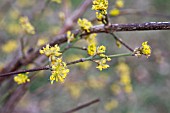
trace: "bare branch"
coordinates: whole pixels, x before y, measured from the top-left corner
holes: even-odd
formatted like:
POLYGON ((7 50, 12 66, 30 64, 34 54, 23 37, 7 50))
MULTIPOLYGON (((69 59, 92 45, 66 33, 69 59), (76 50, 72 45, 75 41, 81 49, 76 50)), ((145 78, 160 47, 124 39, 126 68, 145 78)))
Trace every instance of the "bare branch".
MULTIPOLYGON (((0 77, 5 77, 10 76, 16 74, 29 72, 33 72, 43 70, 48 70, 51 68, 47 66, 44 67, 35 68, 33 69, 23 70, 12 72, 0 74, 0 77)), ((94 56, 92 56, 85 58, 81 58, 78 60, 73 61, 65 64, 67 65, 71 65, 76 64, 82 62, 96 60, 100 59, 103 57, 99 57, 95 58, 94 56)), ((115 58, 125 56, 132 56, 132 53, 124 53, 122 54, 108 55, 109 58, 115 58)))
MULTIPOLYGON (((138 23, 122 24, 111 24, 107 26, 102 25, 98 25, 91 28, 90 32, 88 34, 94 33, 104 33, 113 32, 128 31, 139 31, 154 30, 170 30, 170 22, 148 22, 144 23, 138 23)), ((88 35, 86 34, 88 33, 84 33, 81 35, 88 35)))
POLYGON ((123 45, 129 50, 132 52, 134 51, 132 48, 120 39, 113 33, 110 33, 115 39, 116 40, 118 41, 123 45))
POLYGON ((81 105, 68 111, 62 113, 72 113, 80 110, 93 104, 100 102, 100 99, 98 98, 96 99, 81 105))
POLYGON ((23 70, 12 72, 1 74, 0 73, 0 77, 3 77, 17 74, 21 73, 32 72, 43 70, 49 70, 51 68, 47 67, 41 67, 32 69, 24 70, 23 70))

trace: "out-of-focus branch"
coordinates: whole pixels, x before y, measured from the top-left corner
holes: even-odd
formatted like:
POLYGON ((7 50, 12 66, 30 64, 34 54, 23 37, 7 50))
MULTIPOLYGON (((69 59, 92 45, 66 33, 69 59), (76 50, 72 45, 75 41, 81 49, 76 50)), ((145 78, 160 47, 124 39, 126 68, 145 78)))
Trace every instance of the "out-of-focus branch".
POLYGON ((0 113, 12 113, 15 107, 19 101, 17 100, 20 100, 26 92, 28 90, 26 90, 28 86, 27 82, 26 84, 24 84, 20 86, 13 92, 9 98, 9 100, 3 105, 5 106, 1 108, 3 109, 0 109, 0 113))
POLYGON ((85 0, 80 7, 73 12, 71 16, 70 14, 70 18, 69 16, 65 21, 65 23, 62 29, 59 33, 59 34, 63 34, 64 33, 71 28, 72 28, 73 25, 75 21, 77 21, 78 18, 82 16, 82 13, 83 15, 86 10, 87 10, 88 6, 92 3, 92 0, 85 0))
POLYGON ((126 9, 124 10, 120 10, 120 14, 117 16, 126 15, 136 15, 147 16, 156 17, 163 18, 170 19, 170 15, 161 14, 159 13, 152 13, 145 11, 141 11, 134 9, 126 9))
POLYGON ((96 99, 81 105, 68 111, 62 113, 72 113, 78 111, 91 105, 96 103, 100 102, 100 99, 98 98, 96 99))

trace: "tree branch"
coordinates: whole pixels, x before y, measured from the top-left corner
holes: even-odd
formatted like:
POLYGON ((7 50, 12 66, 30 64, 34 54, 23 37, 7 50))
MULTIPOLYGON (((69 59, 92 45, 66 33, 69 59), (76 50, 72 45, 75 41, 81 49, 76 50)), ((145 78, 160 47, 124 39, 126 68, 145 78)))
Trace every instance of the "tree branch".
POLYGON ((0 77, 3 77, 17 74, 21 73, 32 72, 43 70, 49 70, 51 68, 47 67, 41 67, 32 69, 24 70, 23 70, 12 72, 1 74, 0 73, 0 77))
MULTIPOLYGON (((35 68, 33 69, 23 70, 12 72, 0 74, 0 77, 5 77, 10 76, 16 74, 29 72, 33 72, 43 70, 48 70, 51 68, 46 66, 44 67, 35 68)), ((78 60, 77 60, 70 62, 66 63, 67 66, 70 65, 76 64, 82 62, 94 60, 102 59, 102 57, 99 57, 95 58, 92 56, 85 58, 81 58, 78 60)), ((122 54, 108 55, 109 58, 115 58, 125 56, 132 56, 132 53, 124 53, 122 54)))
POLYGON ((96 99, 81 105, 68 111, 62 113, 72 113, 82 109, 96 103, 100 102, 100 99, 98 98, 96 99))
MULTIPOLYGON (((154 30, 170 30, 170 22, 148 22, 146 23, 138 23, 122 24, 111 24, 107 26, 102 25, 98 25, 94 26, 91 28, 89 33, 83 33, 79 30, 77 30, 73 31, 73 32, 75 36, 79 34, 82 36, 83 36, 94 33, 108 33, 112 32, 129 31, 137 31, 154 30)), ((40 54, 39 55, 39 50, 38 50, 34 52, 29 54, 30 55, 26 56, 26 59, 24 59, 20 58, 16 59, 14 64, 12 63, 8 63, 10 64, 5 67, 4 67, 3 71, 0 72, 2 73, 7 72, 14 71, 23 65, 25 65, 34 61, 40 54), (12 68, 11 66, 12 64, 12 68)), ((67 35, 65 34, 61 35, 59 35, 54 38, 56 39, 49 44, 52 46, 56 44, 61 44, 66 42, 67 40, 67 35)))
POLYGON ((89 33, 84 33, 81 35, 85 35, 93 33, 104 33, 113 32, 128 31, 139 31, 154 30, 170 30, 170 22, 148 22, 144 23, 138 23, 122 24, 111 24, 107 26, 101 25, 93 26, 90 31, 89 33))

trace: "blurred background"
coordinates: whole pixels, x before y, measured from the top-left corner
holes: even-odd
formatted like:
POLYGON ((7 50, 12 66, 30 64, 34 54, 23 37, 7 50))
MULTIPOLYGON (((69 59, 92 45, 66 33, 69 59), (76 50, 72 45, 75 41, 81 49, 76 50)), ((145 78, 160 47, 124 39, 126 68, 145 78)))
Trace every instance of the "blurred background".
MULTIPOLYGON (((32 77, 27 89, 27 92, 24 94, 15 108, 14 113, 61 113, 69 110, 77 106, 95 99, 98 98, 101 100, 97 103, 76 112, 77 113, 153 113, 170 113, 170 58, 169 60, 170 52, 170 31, 135 31, 131 32, 120 32, 114 33, 131 47, 133 48, 140 47, 142 42, 147 41, 152 49, 152 53, 149 58, 143 57, 139 58, 135 57, 126 57, 116 58, 109 62, 110 68, 100 71, 96 68, 96 64, 89 62, 81 63, 69 66, 70 72, 65 82, 63 83, 56 83, 51 86, 49 79, 50 71, 44 71, 34 72, 29 75, 34 77, 32 77)), ((71 16, 72 12, 82 4, 83 0, 61 0, 61 3, 50 0, 0 0, 0 69, 13 59, 15 55, 22 54, 19 51, 21 37, 24 37, 24 50, 26 54, 31 48, 38 49, 40 46, 45 44, 52 40, 60 30, 64 24, 64 20, 71 16), (36 35, 24 35, 19 24, 18 19, 21 16, 28 16, 32 25, 35 27, 36 35)), ((124 0, 124 7, 119 10, 124 11, 131 11, 129 13, 112 16, 109 19, 111 23, 132 23, 155 22, 170 21, 170 0, 124 0)), ((109 34, 99 34, 97 37, 98 45, 105 45, 107 48, 107 54, 114 54, 125 53, 129 51, 125 47, 119 48, 116 46, 115 41, 109 34)), ((87 57, 87 53, 83 51, 70 49, 62 55, 66 63, 83 57, 87 57)), ((0 108, 2 108, 8 94, 7 85, 8 87, 8 82, 3 82, 0 88, 0 108)), ((95 11, 91 11, 91 6, 90 4, 85 13, 82 17, 91 20, 95 18, 95 11)), ((42 66, 38 59, 36 61, 26 66, 23 66, 22 69, 29 69, 42 66)), ((109 10, 114 8, 116 0, 109 0, 109 10)), ((75 44, 78 46, 88 46, 84 39, 75 44)), ((78 28, 76 22, 72 30, 73 30, 78 28)), ((19 86, 16 84, 11 88, 16 88, 19 86)), ((61 48, 66 46, 62 43, 61 48)), ((99 23, 95 22, 92 24, 96 25, 99 23)))

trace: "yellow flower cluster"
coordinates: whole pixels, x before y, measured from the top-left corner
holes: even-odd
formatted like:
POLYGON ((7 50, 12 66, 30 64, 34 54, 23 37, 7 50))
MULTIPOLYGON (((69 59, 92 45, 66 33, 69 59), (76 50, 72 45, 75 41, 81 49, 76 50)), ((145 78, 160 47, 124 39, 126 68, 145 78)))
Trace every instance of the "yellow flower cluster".
POLYGON ((110 10, 109 14, 112 16, 116 16, 120 14, 120 8, 123 8, 124 6, 124 0, 116 0, 116 2, 114 8, 111 10, 110 10))
POLYGON ((148 58, 151 54, 151 47, 149 46, 147 41, 146 41, 144 42, 143 42, 141 47, 135 49, 134 51, 134 55, 138 57, 141 57, 139 56, 144 55, 148 58))
POLYGON ((108 68, 110 66, 106 64, 106 61, 111 61, 111 60, 108 56, 104 54, 106 50, 106 47, 102 45, 103 46, 95 47, 97 46, 93 43, 89 45, 88 46, 87 51, 90 56, 100 55, 99 56, 103 58, 100 60, 98 60, 95 62, 99 65, 95 68, 97 68, 101 71, 104 69, 108 68))
POLYGON ((42 47, 44 48, 39 51, 41 53, 39 54, 44 54, 49 57, 49 61, 51 62, 52 72, 51 76, 50 77, 51 84, 55 83, 54 82, 54 81, 59 82, 57 81, 64 82, 64 80, 66 77, 69 71, 69 69, 67 69, 66 63, 62 61, 62 57, 58 58, 58 56, 59 56, 63 53, 60 53, 60 48, 57 44, 53 47, 52 48, 49 44, 47 45, 45 46, 47 47, 42 47))
POLYGON ((30 80, 27 75, 29 74, 27 73, 23 74, 18 74, 18 75, 14 77, 14 81, 18 84, 21 85, 19 84, 23 84, 30 81, 30 80))
POLYGON ((118 95, 121 91, 121 86, 117 83, 113 83, 111 86, 111 90, 114 94, 118 95))
POLYGON ((52 66, 52 75, 50 77, 51 84, 53 84, 54 81, 59 82, 57 81, 64 82, 64 80, 66 77, 69 71, 69 69, 67 69, 66 63, 62 61, 62 56, 61 58, 57 58, 53 65, 52 66))
POLYGON ((120 10, 116 8, 115 8, 111 10, 110 10, 109 14, 112 16, 118 16, 120 14, 120 10))
POLYGON ((105 53, 106 49, 106 47, 102 45, 103 46, 95 47, 97 46, 93 43, 89 45, 87 49, 88 54, 91 56, 98 55, 102 57, 103 56, 104 58, 104 54, 102 53, 105 53))
POLYGON ((42 46, 46 44, 48 41, 48 39, 46 38, 39 38, 37 42, 38 47, 39 46, 42 46))
POLYGON ((61 0, 51 0, 52 2, 61 3, 61 0))
POLYGON ((85 39, 87 40, 88 44, 95 44, 96 46, 97 42, 96 38, 97 34, 96 33, 88 35, 85 39))
POLYGON ((112 100, 106 103, 105 104, 104 108, 106 109, 104 110, 110 111, 118 107, 119 103, 117 100, 113 99, 112 100))
POLYGON ((117 8, 123 8, 124 6, 124 0, 116 0, 116 3, 115 4, 117 8))
POLYGON ((96 46, 93 42, 92 44, 88 45, 87 51, 90 56, 92 56, 96 55, 96 46))
POLYGON ((40 54, 45 54, 48 58, 49 56, 49 61, 53 63, 54 61, 55 63, 56 57, 57 57, 61 55, 63 53, 60 53, 60 48, 57 44, 53 47, 51 47, 48 43, 45 48, 44 46, 42 50, 41 48, 40 52, 39 50, 40 54))
POLYGON ((19 33, 20 35, 21 27, 18 23, 11 23, 6 26, 9 33, 18 35, 19 33))
POLYGON ((96 18, 100 21, 104 22, 105 21, 102 21, 106 19, 108 4, 108 0, 93 0, 92 10, 96 10, 97 11, 96 14, 96 18))
POLYGON ((106 49, 106 47, 102 45, 103 46, 99 46, 97 49, 97 54, 100 54, 105 53, 106 49))
POLYGON ((105 86, 108 79, 108 76, 102 74, 98 76, 92 76, 88 77, 88 79, 87 83, 88 87, 95 89, 103 89, 105 86))
POLYGON ((96 49, 97 51, 96 44, 97 43, 96 38, 97 34, 95 33, 93 34, 88 35, 85 39, 87 40, 88 44, 87 51, 90 56, 92 56, 96 55, 96 49))
POLYGON ((98 61, 98 66, 95 68, 97 68, 101 71, 104 69, 108 69, 106 68, 110 67, 107 63, 106 65, 106 61, 110 61, 112 59, 108 58, 102 58, 102 59, 98 61))
POLYGON ((90 28, 92 27, 92 23, 86 19, 85 18, 81 19, 79 17, 77 24, 78 22, 78 24, 81 28, 83 31, 90 32, 90 28))
POLYGON ((34 26, 32 26, 28 18, 29 17, 23 16, 25 17, 20 17, 19 20, 19 22, 22 28, 26 33, 34 35, 32 34, 35 34, 35 30, 34 26))
POLYGON ((108 0, 93 0, 93 2, 92 9, 95 10, 107 10, 108 6, 108 0))
POLYGON ((8 42, 1 46, 2 51, 6 53, 10 53, 16 50, 18 46, 18 45, 16 40, 9 40, 8 42))
POLYGON ((71 31, 68 31, 67 34, 67 43, 69 43, 74 40, 74 35, 75 34, 71 33, 71 31))
POLYGON ((132 85, 131 85, 130 70, 129 66, 124 62, 120 62, 117 67, 117 70, 120 76, 120 81, 119 81, 123 86, 125 92, 129 94, 130 93, 133 91, 132 85))
POLYGON ((81 86, 80 83, 76 82, 71 82, 73 83, 66 83, 65 86, 66 88, 69 92, 72 97, 72 98, 77 99, 81 96, 83 86, 81 81, 81 86))
POLYGON ((148 58, 150 56, 151 52, 151 47, 149 46, 147 41, 146 41, 142 43, 141 53, 147 56, 148 58))

